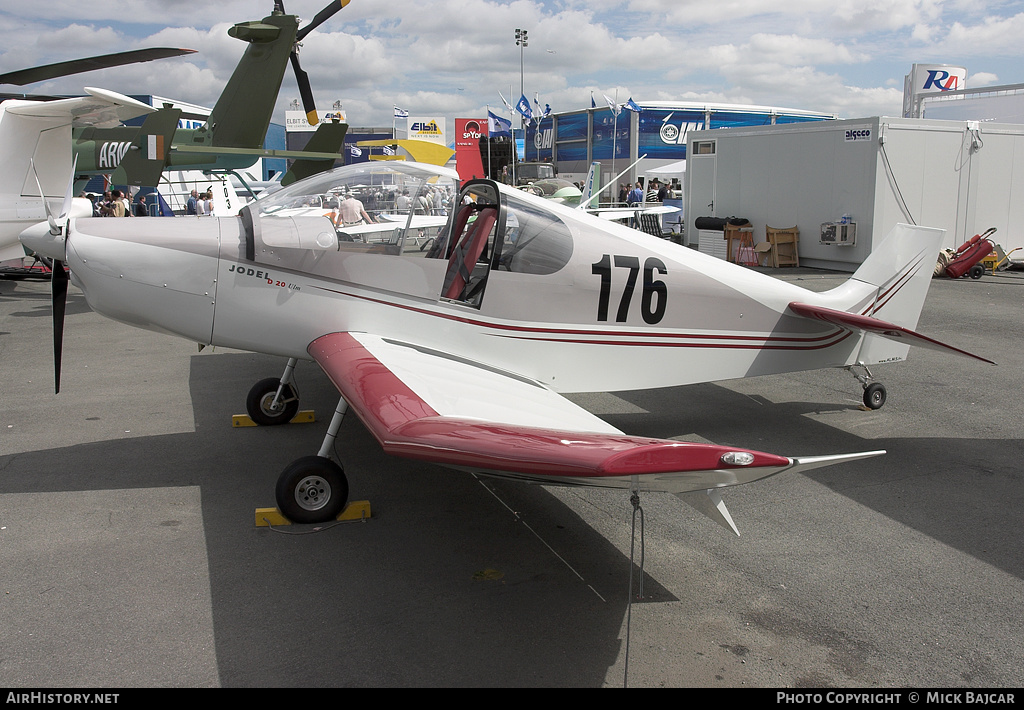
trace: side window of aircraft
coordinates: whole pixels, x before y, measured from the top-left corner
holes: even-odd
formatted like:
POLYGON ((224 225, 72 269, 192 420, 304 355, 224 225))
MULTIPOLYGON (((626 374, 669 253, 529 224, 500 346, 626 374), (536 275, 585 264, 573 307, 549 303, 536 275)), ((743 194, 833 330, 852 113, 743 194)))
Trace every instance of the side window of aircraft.
POLYGON ((573 239, 568 226, 557 216, 519 199, 514 195, 508 195, 507 200, 503 237, 497 269, 507 271, 534 274, 551 274, 563 268, 570 260, 573 250, 573 239))
POLYGON ((501 194, 495 184, 487 180, 468 184, 459 196, 457 211, 446 229, 450 228, 450 235, 443 231, 438 238, 438 247, 427 256, 448 259, 448 266, 441 297, 479 307, 489 273, 493 270, 542 275, 556 272, 569 263, 573 250, 573 240, 569 228, 559 217, 513 194, 501 194))

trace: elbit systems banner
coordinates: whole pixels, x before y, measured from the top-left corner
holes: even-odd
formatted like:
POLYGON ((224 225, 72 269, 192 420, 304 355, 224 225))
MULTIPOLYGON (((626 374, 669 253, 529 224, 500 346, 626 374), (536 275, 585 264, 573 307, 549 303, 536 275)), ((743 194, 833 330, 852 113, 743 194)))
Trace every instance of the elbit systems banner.
POLYGON ((410 117, 408 120, 408 139, 436 142, 445 145, 446 143, 446 119, 442 117, 410 117))
MULTIPOLYGON (((315 125, 309 125, 306 115, 303 111, 285 111, 285 123, 286 132, 315 132, 319 124, 315 125)), ((346 122, 344 111, 333 110, 317 114, 320 122, 329 122, 336 119, 340 122, 346 122)))

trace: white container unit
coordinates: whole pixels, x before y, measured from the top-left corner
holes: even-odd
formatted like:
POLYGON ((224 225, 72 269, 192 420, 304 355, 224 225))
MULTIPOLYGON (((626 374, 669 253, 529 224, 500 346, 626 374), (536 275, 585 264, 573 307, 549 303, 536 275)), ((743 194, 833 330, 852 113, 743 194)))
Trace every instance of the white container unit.
POLYGON ((687 234, 698 234, 693 222, 699 217, 744 217, 754 225, 754 242, 764 241, 765 226, 780 228, 799 227, 799 264, 852 272, 896 223, 902 222, 947 229, 943 248, 953 248, 990 227, 998 228, 993 239, 1008 252, 1024 243, 1024 125, 961 121, 874 117, 844 120, 696 132, 689 138, 685 206, 687 234))

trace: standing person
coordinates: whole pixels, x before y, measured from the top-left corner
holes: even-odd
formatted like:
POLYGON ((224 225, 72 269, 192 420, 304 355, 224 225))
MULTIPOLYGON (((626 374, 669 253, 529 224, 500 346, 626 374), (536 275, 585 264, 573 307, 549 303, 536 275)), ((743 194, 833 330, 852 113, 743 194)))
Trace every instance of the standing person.
POLYGON ((197 215, 198 190, 192 189, 186 204, 186 215, 197 215))
POLYGON ((629 188, 626 183, 621 183, 618 195, 618 204, 624 204, 628 202, 629 188))
POLYGON ((204 213, 208 216, 214 216, 214 208, 211 191, 204 192, 203 199, 204 213))
POLYGON ((107 216, 124 217, 126 213, 121 191, 115 189, 110 192, 111 199, 109 204, 107 216))
POLYGON ((147 209, 145 196, 140 194, 138 200, 135 205, 134 214, 136 216, 144 217, 149 216, 148 209, 147 209))
POLYGON ((628 193, 627 202, 628 206, 634 206, 644 202, 644 195, 641 182, 637 181, 634 188, 628 193))
POLYGON ((411 200, 408 189, 404 189, 401 194, 396 199, 396 211, 400 213, 404 213, 408 212, 411 205, 411 200))
POLYGON ((426 215, 429 214, 432 208, 432 200, 426 194, 421 192, 416 198, 415 211, 416 214, 426 215))
POLYGON ((348 193, 341 202, 339 208, 339 216, 343 226, 365 223, 369 224, 375 221, 367 214, 361 201, 357 199, 352 193, 348 193))

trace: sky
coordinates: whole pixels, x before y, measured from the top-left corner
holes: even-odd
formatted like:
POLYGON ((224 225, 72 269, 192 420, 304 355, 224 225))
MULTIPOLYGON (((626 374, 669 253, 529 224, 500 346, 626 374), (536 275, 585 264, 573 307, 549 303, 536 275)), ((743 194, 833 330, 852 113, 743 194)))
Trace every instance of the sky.
MULTIPOLYGON (((354 0, 303 40, 299 55, 321 112, 341 101, 350 126, 392 126, 395 105, 415 116, 446 117, 451 132, 455 117, 483 117, 487 109, 504 110, 501 96, 514 102, 521 92, 558 112, 590 107, 591 96, 643 102, 682 101, 749 104, 827 112, 843 118, 901 115, 904 77, 915 63, 936 63, 967 67, 967 88, 1024 83, 1024 0, 786 0, 394 0, 354 0), (528 31, 526 47, 516 46, 515 29, 528 31)), ((49 0, 45 3, 8 3, 0 13, 0 73, 70 59, 146 47, 164 46, 194 49, 196 54, 78 75, 16 89, 27 92, 73 94, 94 85, 129 95, 152 94, 212 107, 246 45, 226 33, 233 23, 260 19, 272 11, 273 0, 119 0, 110 4, 49 0)), ((289 69, 282 84, 274 120, 284 124, 284 112, 300 94, 289 69)), ((284 0, 285 9, 306 23, 326 4, 326 0, 284 0)))

